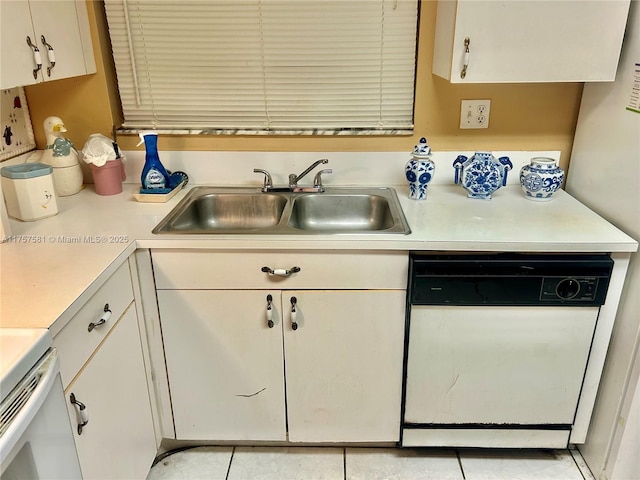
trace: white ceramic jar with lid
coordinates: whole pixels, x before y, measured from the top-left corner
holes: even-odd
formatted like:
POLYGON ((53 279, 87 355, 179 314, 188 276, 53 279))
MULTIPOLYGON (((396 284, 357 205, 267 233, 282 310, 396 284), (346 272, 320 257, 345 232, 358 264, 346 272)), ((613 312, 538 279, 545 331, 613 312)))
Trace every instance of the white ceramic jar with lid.
POLYGON ((2 189, 6 204, 8 216, 24 221, 32 221, 56 215, 58 210, 52 175, 53 171, 52 167, 41 163, 27 163, 18 165, 4 167, 0 170, 2 189))

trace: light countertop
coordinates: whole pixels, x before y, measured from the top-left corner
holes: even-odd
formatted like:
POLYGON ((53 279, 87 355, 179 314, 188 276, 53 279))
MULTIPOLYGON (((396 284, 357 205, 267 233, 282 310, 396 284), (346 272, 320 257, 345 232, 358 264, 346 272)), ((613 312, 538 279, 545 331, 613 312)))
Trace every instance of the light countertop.
POLYGON ((462 188, 454 185, 430 186, 427 201, 408 200, 406 187, 395 187, 412 232, 408 235, 387 234, 315 235, 153 235, 150 230, 184 197, 190 186, 166 203, 139 203, 131 197, 138 187, 134 184, 125 184, 123 193, 109 197, 97 196, 91 185, 75 196, 58 198, 59 215, 34 222, 10 221, 11 234, 0 247, 1 284, 0 327, 50 328, 55 335, 99 287, 137 248, 270 249, 358 250, 507 251, 547 252, 635 252, 638 243, 562 190, 549 202, 535 202, 525 199, 518 185, 509 185, 497 191, 490 201, 469 199, 462 188))

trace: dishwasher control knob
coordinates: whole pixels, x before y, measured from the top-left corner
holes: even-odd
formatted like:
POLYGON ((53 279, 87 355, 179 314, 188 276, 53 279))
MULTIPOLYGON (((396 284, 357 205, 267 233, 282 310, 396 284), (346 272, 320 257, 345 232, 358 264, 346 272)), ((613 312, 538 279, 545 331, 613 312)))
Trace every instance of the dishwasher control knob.
POLYGON ((558 296, 563 299, 571 299, 577 296, 580 290, 580 283, 576 280, 572 278, 567 278, 559 282, 556 288, 556 292, 558 296))

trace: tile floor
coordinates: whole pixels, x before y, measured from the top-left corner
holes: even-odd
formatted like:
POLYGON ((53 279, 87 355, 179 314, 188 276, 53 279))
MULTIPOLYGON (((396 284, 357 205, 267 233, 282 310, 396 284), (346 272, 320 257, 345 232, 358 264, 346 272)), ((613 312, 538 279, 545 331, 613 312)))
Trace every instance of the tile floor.
POLYGON ((216 480, 594 480, 579 453, 574 450, 538 451, 461 449, 457 450, 429 449, 352 448, 316 447, 196 447, 171 454, 156 463, 147 476, 147 480, 199 479, 216 480))

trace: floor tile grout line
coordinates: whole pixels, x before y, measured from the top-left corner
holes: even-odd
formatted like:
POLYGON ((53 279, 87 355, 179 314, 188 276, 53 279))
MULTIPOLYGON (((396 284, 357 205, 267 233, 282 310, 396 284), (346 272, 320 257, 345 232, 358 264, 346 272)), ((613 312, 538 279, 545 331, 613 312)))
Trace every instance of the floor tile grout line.
POLYGON ((583 480, 587 480, 584 475, 574 455, 574 453, 569 450, 569 454, 571 457, 583 480))
POLYGON ((463 468, 461 459, 460 454, 458 449, 455 449, 456 456, 462 477, 463 480, 466 480, 466 477, 464 472, 464 468, 463 468))
POLYGON ((344 480, 347 480, 347 475, 346 456, 346 448, 343 448, 343 476, 344 480))
POLYGON ((573 449, 569 448, 568 451, 574 462, 580 474, 584 480, 591 480, 595 479, 595 476, 586 462, 582 456, 578 448, 573 449), (576 455, 580 456, 583 464, 584 462, 584 467, 581 466, 576 457, 576 455), (589 474, 588 478, 582 468, 587 468, 589 474))
POLYGON ((228 467, 227 472, 225 478, 225 480, 229 480, 229 478, 231 467, 236 449, 235 445, 234 447, 233 445, 232 449, 228 467))

